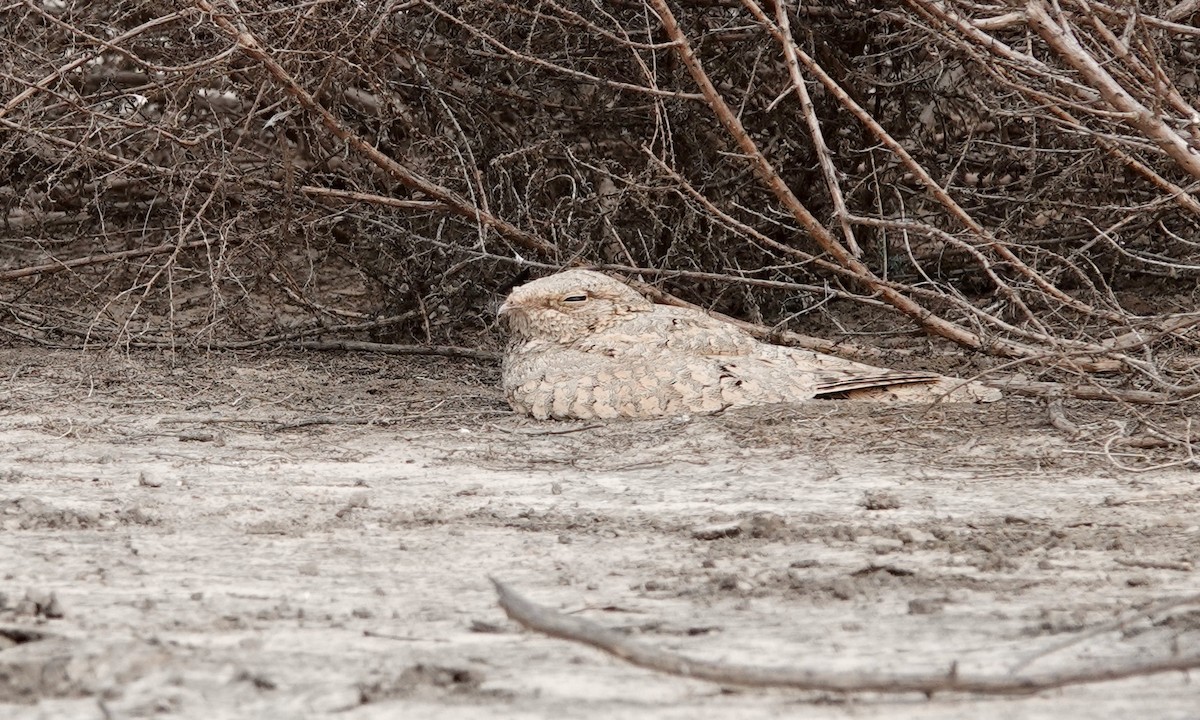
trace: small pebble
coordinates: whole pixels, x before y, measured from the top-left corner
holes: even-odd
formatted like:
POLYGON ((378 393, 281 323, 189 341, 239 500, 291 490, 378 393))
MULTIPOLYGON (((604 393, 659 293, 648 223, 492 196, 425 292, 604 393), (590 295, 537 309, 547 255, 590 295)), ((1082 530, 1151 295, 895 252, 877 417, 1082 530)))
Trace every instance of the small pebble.
POLYGON ((911 599, 908 604, 908 613, 911 615, 926 615, 935 614, 941 611, 944 605, 944 601, 939 599, 911 599))
POLYGON ((893 493, 882 490, 869 490, 863 493, 862 499, 859 504, 868 510, 876 511, 897 509, 901 507, 901 503, 898 497, 893 493))
POLYGON ((902 540, 889 538, 877 537, 872 537, 867 540, 868 545, 878 554, 884 554, 896 551, 902 548, 904 544, 902 540))
POLYGON ((154 475, 148 474, 144 471, 139 473, 139 485, 145 487, 158 488, 162 486, 163 482, 162 478, 154 475))
POLYGON ((46 618, 53 619, 58 619, 64 617, 65 613, 64 609, 56 593, 51 593, 48 604, 40 608, 42 613, 46 618))
POLYGON ((829 584, 829 590, 834 597, 841 600, 849 600, 857 595, 857 590, 853 582, 845 579, 837 579, 829 584))
POLYGON ((183 431, 178 436, 179 441, 184 442, 214 442, 217 438, 215 433, 204 431, 195 430, 193 431, 183 431))
POLYGON ((922 544, 936 541, 937 538, 931 534, 914 528, 905 528, 898 531, 897 536, 904 544, 922 544))
POLYGON ((727 522, 694 527, 691 532, 692 538, 699 540, 714 540, 724 538, 736 537, 742 533, 743 529, 741 523, 737 522, 727 522))
POLYGON ((473 619, 470 623, 469 630, 474 633, 497 634, 505 632, 505 628, 498 624, 488 621, 473 619))
POLYGON ((36 607, 39 613, 42 608, 46 607, 50 604, 53 594, 42 590, 31 589, 26 591, 25 599, 33 603, 36 607))

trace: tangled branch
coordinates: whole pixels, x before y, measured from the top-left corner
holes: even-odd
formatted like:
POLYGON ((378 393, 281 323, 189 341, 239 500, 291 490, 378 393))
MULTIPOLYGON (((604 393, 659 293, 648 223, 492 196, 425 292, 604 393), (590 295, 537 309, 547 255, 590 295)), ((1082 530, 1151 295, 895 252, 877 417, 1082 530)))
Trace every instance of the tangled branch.
POLYGON ((529 6, 498 2, 287 5, 276 0, 46 4, 23 0, 0 12, 13 62, 0 81, 0 283, 10 334, 53 342, 56 333, 123 345, 211 346, 357 326, 355 341, 494 346, 491 310, 496 297, 534 272, 575 263, 635 269, 656 293, 747 321, 758 332, 812 344, 811 335, 922 332, 1024 373, 1024 388, 1065 381, 1096 395, 1181 403, 1200 389, 1194 290, 1200 271, 1200 115, 1196 109, 1200 29, 1188 3, 1127 5, 1086 0, 1033 0, 1017 6, 985 6, 960 0, 908 0, 895 6, 657 0, 602 5, 554 0, 529 6))

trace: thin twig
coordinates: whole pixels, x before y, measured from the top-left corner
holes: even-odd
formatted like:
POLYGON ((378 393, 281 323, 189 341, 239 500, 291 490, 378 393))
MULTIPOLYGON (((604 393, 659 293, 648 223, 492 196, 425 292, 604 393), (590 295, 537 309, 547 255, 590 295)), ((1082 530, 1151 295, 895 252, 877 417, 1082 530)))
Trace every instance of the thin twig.
POLYGON ((486 212, 455 191, 434 182, 394 160, 352 131, 320 103, 289 74, 263 47, 247 28, 240 29, 224 13, 218 12, 209 0, 194 0, 197 6, 210 16, 214 24, 237 42, 242 51, 260 62, 267 70, 302 107, 316 114, 327 130, 411 189, 421 192, 445 204, 457 213, 498 231, 524 248, 544 256, 554 256, 556 248, 544 240, 486 212))
MULTIPOLYGON (((713 112, 750 161, 763 182, 824 251, 853 273, 856 279, 925 329, 965 347, 1008 357, 1027 357, 1030 349, 999 338, 985 338, 936 314, 881 280, 872 270, 859 260, 827 230, 798 198, 758 148, 738 117, 728 106, 705 71, 665 0, 649 0, 668 36, 676 42, 675 50, 704 94, 713 112)), ((1065 294, 1061 299, 1065 302, 1076 302, 1065 294)), ((797 51, 797 57, 807 57, 797 51)))
POLYGON ((298 341, 293 346, 306 350, 368 352, 398 355, 432 355, 464 358, 497 362, 500 357, 499 353, 480 349, 452 346, 430 345, 402 345, 349 340, 323 340, 321 341, 298 341))
POLYGON ((1200 593, 1180 598, 1164 601, 1123 616, 1113 621, 1096 626, 1028 655, 1010 669, 1015 672, 1051 654, 1056 653, 1105 633, 1124 629, 1134 622, 1144 619, 1152 619, 1166 612, 1183 606, 1200 603, 1200 593))
POLYGON ((1191 399, 1167 393, 1106 387, 1097 385, 1074 385, 1062 383, 1001 380, 992 380, 988 384, 1015 394, 1037 397, 1061 397, 1065 396, 1088 400, 1094 400, 1140 404, 1173 404, 1191 399))
POLYGON ((26 277, 52 274, 79 267, 120 261, 128 259, 168 253, 204 246, 210 241, 206 239, 180 243, 169 243, 147 248, 115 252, 39 265, 0 272, 0 282, 26 277))
POLYGON ((1109 105, 1125 115, 1129 124, 1157 144, 1181 169, 1200 180, 1200 154, 1190 147, 1187 140, 1169 126, 1160 113, 1143 105, 1105 70, 1103 66, 1083 48, 1068 26, 1054 21, 1044 3, 1039 0, 1029 0, 1026 9, 1030 25, 1055 52, 1085 78, 1104 98, 1109 105))

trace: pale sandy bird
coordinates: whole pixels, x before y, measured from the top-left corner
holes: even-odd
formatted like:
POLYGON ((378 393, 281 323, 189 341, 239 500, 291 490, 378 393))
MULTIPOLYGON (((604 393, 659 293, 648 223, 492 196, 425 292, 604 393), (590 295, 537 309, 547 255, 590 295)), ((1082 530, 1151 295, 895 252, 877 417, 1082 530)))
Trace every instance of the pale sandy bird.
POLYGON ((821 397, 880 400, 984 402, 999 399, 998 390, 930 373, 886 370, 811 351, 761 343, 737 327, 694 310, 653 303, 623 283, 594 271, 572 269, 514 288, 498 311, 511 330, 512 340, 503 358, 502 385, 513 410, 541 419, 649 418, 688 413, 714 413, 733 407, 786 402, 802 402, 821 397))

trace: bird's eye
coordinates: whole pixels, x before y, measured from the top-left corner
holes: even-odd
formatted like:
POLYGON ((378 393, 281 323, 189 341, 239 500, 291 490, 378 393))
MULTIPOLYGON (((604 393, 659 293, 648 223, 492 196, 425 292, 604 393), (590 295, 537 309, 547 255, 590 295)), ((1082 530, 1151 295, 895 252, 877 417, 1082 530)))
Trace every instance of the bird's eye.
POLYGON ((585 294, 578 294, 564 297, 562 302, 569 303, 580 303, 585 302, 589 297, 585 294))

